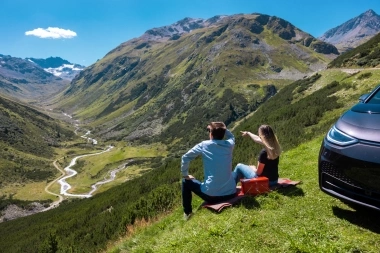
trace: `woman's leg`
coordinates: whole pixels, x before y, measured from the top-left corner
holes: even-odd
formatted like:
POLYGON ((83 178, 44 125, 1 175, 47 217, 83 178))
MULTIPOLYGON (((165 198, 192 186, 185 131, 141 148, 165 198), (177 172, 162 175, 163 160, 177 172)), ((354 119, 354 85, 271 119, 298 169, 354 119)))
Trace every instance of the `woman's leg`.
POLYGON ((245 178, 249 179, 251 178, 255 178, 258 176, 254 170, 250 166, 240 163, 238 163, 235 168, 234 171, 235 177, 234 177, 237 184, 240 180, 240 179, 245 178))

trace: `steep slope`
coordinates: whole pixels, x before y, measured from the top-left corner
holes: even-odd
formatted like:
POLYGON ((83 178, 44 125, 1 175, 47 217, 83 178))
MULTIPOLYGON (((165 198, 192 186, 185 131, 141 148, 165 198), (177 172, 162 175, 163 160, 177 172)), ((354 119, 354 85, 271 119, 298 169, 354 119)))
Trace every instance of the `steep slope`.
POLYGON ((106 139, 117 139, 148 141, 155 137, 155 141, 163 141, 169 144, 173 142, 193 143, 193 135, 200 134, 206 124, 211 120, 222 120, 228 124, 246 115, 257 108, 264 101, 276 93, 277 89, 290 82, 308 75, 325 67, 332 57, 336 57, 337 49, 332 45, 319 41, 283 19, 260 14, 219 16, 206 20, 188 18, 169 26, 149 30, 141 37, 125 42, 110 52, 102 59, 79 74, 72 82, 61 98, 61 102, 54 106, 69 112, 80 119, 91 121, 91 125, 96 127, 97 133, 106 139))
POLYGON ((27 60, 7 55, 0 55, 0 93, 6 96, 26 100, 35 100, 38 98, 49 96, 65 88, 68 82, 47 72, 37 65, 27 60))
POLYGON ((342 67, 349 68, 378 67, 380 64, 380 34, 377 34, 368 41, 354 49, 351 50, 341 55, 329 63, 328 68, 342 67))
POLYGON ((337 27, 331 29, 322 35, 319 39, 328 43, 330 43, 336 46, 340 52, 344 52, 352 49, 362 44, 367 41, 375 35, 380 32, 380 16, 370 9, 357 17, 351 19, 337 27))
POLYGON ((9 184, 26 182, 31 181, 44 181, 55 175, 55 171, 51 164, 53 155, 53 147, 59 147, 61 142, 74 138, 75 135, 69 127, 63 125, 59 122, 44 114, 33 109, 0 96, 0 189, 9 184))

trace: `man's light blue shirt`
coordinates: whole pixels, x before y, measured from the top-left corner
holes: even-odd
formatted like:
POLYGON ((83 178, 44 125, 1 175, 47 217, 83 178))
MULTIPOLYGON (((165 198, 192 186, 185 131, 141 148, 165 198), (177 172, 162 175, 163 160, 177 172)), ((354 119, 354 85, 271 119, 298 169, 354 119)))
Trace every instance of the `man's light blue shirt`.
POLYGON ((235 139, 232 133, 227 129, 225 134, 226 140, 209 140, 203 141, 195 146, 182 156, 181 168, 181 172, 183 176, 189 175, 188 169, 190 161, 196 158, 197 156, 202 155, 204 171, 204 181, 201 185, 201 191, 210 196, 221 196, 233 194, 236 192, 236 184, 232 174, 232 154, 235 143, 235 139))

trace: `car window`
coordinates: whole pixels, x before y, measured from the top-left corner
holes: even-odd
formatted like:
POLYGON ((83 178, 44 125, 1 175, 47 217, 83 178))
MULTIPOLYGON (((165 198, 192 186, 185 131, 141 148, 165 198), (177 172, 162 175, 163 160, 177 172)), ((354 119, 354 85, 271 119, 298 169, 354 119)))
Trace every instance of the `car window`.
POLYGON ((380 90, 379 90, 370 98, 371 99, 367 101, 367 103, 372 104, 380 104, 380 90))

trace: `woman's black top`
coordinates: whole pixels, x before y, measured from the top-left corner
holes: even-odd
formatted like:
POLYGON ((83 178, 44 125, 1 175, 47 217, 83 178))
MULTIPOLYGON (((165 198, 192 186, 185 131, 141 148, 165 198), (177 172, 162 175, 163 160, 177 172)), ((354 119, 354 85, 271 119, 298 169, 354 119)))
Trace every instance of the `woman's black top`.
POLYGON ((261 163, 265 164, 262 174, 259 176, 264 176, 268 178, 270 182, 271 181, 277 181, 279 177, 278 171, 279 157, 273 160, 268 159, 268 155, 266 150, 264 149, 263 148, 260 152, 258 160, 261 163))

